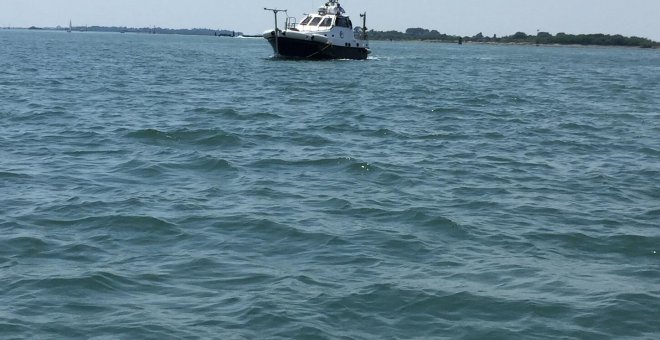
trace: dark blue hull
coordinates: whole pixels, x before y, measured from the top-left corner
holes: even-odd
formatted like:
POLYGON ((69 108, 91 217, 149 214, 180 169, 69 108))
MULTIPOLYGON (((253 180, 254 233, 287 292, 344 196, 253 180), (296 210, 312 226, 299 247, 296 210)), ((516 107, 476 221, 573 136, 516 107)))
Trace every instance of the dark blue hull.
MULTIPOLYGON (((321 42, 290 38, 279 36, 278 43, 279 55, 283 57, 292 58, 320 60, 329 59, 355 59, 360 60, 367 59, 369 51, 366 47, 349 47, 333 45, 321 42)), ((266 38, 273 48, 277 54, 274 37, 266 38)))

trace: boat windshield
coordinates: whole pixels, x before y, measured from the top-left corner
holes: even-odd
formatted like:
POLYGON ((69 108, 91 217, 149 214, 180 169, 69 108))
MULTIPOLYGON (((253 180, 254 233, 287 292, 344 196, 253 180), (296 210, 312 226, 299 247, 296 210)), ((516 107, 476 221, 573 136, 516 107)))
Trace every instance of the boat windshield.
POLYGON ((321 22, 320 26, 331 26, 332 24, 332 18, 328 17, 326 18, 321 22))
POLYGON ((320 21, 321 21, 321 17, 314 17, 310 24, 308 25, 313 26, 317 26, 320 21))
POLYGON ((307 25, 312 18, 311 16, 307 16, 300 24, 301 25, 307 25))

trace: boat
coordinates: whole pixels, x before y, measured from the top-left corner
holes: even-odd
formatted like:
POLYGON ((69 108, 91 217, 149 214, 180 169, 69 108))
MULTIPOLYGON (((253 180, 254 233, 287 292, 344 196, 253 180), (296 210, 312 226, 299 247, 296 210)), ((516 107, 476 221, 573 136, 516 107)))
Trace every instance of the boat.
POLYGON ((340 4, 338 0, 329 0, 314 13, 306 14, 304 19, 298 23, 295 17, 289 17, 286 10, 264 8, 264 10, 273 11, 275 18, 275 28, 264 32, 263 36, 271 45, 276 57, 319 60, 328 59, 354 59, 358 60, 367 59, 370 52, 366 26, 366 12, 360 15, 362 22, 362 26, 359 32, 353 28, 352 21, 340 4), (279 12, 287 13, 284 29, 279 30, 277 17, 279 12))
POLYGON ((66 30, 66 32, 71 33, 72 31, 72 23, 70 19, 69 26, 66 30))

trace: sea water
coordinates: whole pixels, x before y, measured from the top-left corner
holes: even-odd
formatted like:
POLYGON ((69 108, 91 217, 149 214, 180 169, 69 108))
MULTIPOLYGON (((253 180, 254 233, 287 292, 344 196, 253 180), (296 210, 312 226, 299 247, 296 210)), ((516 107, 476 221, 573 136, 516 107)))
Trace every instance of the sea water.
POLYGON ((657 338, 660 334, 660 53, 656 49, 438 44, 422 42, 372 42, 370 60, 317 62, 277 60, 266 40, 191 36, 14 31, 0 30, 0 338, 185 339, 226 339, 657 338))

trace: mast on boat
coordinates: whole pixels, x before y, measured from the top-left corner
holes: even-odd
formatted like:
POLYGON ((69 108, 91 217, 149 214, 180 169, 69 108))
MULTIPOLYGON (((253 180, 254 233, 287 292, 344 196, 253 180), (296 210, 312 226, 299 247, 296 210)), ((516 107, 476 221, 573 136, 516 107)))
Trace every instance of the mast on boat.
POLYGON ((278 25, 277 16, 279 12, 287 12, 287 10, 274 9, 268 8, 264 8, 264 10, 271 11, 273 11, 274 15, 275 24, 274 33, 275 45, 275 49, 276 55, 279 55, 278 33, 278 25))
POLYGON ((360 16, 361 17, 363 22, 362 25, 362 40, 363 40, 368 43, 368 39, 366 23, 367 13, 365 12, 363 13, 361 13, 360 16))

